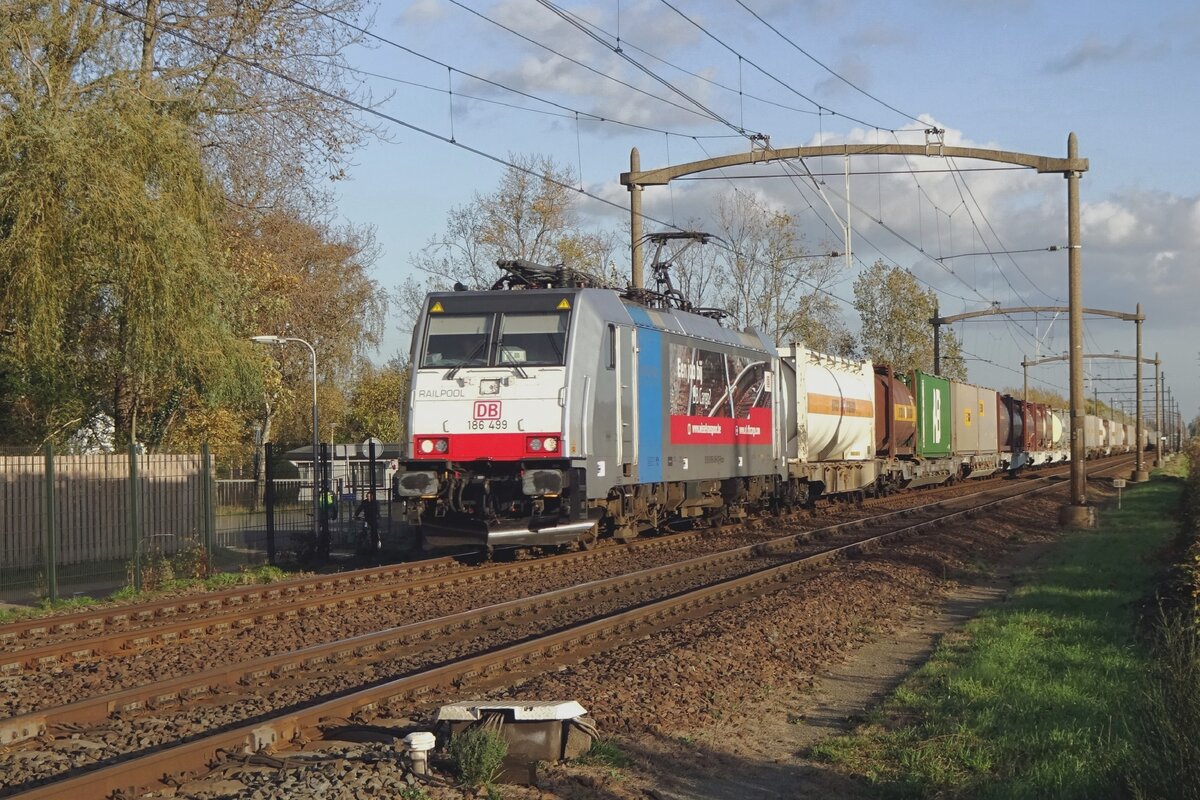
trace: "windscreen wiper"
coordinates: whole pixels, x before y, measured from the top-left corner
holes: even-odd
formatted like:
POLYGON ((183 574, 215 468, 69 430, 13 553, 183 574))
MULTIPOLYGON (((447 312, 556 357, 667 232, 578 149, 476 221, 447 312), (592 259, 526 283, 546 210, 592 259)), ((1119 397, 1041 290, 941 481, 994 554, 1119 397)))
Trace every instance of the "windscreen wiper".
POLYGON ((443 376, 443 380, 448 380, 453 379, 459 370, 480 355, 487 345, 487 337, 477 343, 476 347, 456 365, 452 368, 443 376))

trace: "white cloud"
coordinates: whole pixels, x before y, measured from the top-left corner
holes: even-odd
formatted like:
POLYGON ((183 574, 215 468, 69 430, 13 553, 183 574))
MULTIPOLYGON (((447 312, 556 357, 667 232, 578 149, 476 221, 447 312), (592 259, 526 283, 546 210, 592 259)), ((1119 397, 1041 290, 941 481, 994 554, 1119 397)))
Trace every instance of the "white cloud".
POLYGON ((1132 210, 1109 200, 1096 203, 1086 204, 1081 210, 1081 236, 1099 245, 1117 245, 1127 241, 1141 230, 1141 224, 1132 210))
POLYGON ((446 17, 447 10, 446 5, 438 0, 412 0, 402 11, 396 21, 403 27, 429 24, 438 22, 446 17))

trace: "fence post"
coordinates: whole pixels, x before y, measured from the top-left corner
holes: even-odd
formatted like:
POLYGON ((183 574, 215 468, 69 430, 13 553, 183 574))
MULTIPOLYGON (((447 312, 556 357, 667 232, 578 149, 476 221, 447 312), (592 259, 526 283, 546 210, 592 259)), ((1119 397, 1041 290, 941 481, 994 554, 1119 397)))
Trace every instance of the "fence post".
POLYGON ((265 444, 264 473, 265 480, 263 501, 265 510, 265 519, 267 544, 268 564, 276 566, 275 519, 274 515, 276 502, 274 479, 274 444, 269 442, 265 444))
POLYGON ((142 572, 142 554, 141 547, 142 541, 140 511, 140 487, 139 483, 137 445, 135 442, 131 442, 128 448, 129 470, 128 515, 127 515, 130 539, 133 550, 133 562, 134 566, 133 587, 136 592, 140 593, 143 587, 142 572))
POLYGON ((44 544, 45 570, 47 585, 47 596, 51 602, 57 601, 59 597, 56 571, 58 550, 56 519, 56 494, 53 443, 47 442, 44 447, 45 471, 45 529, 44 544))
POLYGON ((201 448, 203 479, 201 484, 203 499, 203 540, 206 556, 206 574, 212 574, 213 562, 213 556, 215 545, 215 521, 214 498, 213 494, 214 484, 212 476, 212 461, 209 446, 206 441, 201 448))

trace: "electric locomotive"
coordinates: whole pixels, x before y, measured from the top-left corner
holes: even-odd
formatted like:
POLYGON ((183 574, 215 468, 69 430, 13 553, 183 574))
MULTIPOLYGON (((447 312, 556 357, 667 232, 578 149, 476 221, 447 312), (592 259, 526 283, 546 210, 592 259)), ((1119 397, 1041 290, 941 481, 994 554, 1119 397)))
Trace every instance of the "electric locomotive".
POLYGON ((520 262, 503 262, 510 273, 491 290, 430 293, 414 331, 407 453, 394 485, 409 524, 417 526, 425 546, 555 546, 608 534, 625 540, 674 520, 714 515, 730 508, 767 503, 774 492, 781 446, 774 428, 773 344, 756 333, 732 331, 712 318, 668 307, 653 307, 612 289, 595 288, 568 271, 520 262))

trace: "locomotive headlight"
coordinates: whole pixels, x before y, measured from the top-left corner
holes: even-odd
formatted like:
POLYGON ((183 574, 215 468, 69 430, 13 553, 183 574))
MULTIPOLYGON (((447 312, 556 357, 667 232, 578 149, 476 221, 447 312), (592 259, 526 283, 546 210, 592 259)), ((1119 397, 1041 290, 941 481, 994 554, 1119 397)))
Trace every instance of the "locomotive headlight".
POLYGON ((547 437, 544 441, 544 449, 548 452, 555 452, 558 447, 558 440, 554 437, 547 437))
POLYGON ((435 442, 435 447, 438 453, 446 453, 448 450, 448 440, 439 438, 435 442))
POLYGON ((422 453, 428 454, 433 452, 434 446, 433 440, 426 439, 421 441, 419 446, 422 453))
POLYGON ((542 448, 542 444, 541 439, 533 438, 528 441, 528 450, 535 452, 539 452, 542 448))

